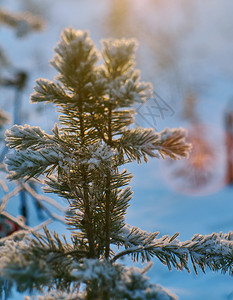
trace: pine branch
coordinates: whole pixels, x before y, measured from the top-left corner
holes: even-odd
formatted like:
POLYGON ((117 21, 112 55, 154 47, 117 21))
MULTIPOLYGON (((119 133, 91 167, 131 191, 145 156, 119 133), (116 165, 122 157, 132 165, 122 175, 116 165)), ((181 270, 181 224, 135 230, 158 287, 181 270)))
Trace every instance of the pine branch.
POLYGON ((67 271, 68 266, 71 262, 66 258, 66 260, 60 261, 60 268, 56 262, 54 262, 49 264, 49 259, 51 259, 52 252, 49 257, 45 250, 43 253, 40 248, 33 248, 32 244, 30 239, 24 239, 24 241, 15 241, 9 240, 5 241, 4 246, 0 247, 1 259, 1 264, 0 271, 1 277, 6 280, 13 281, 16 283, 18 291, 23 292, 27 290, 30 292, 35 289, 42 291, 42 287, 49 286, 55 286, 54 276, 62 286, 62 282, 65 282, 69 275, 63 278, 63 281, 60 280, 61 275, 65 270, 67 271))
POLYGON ((50 64, 57 69, 59 73, 59 81, 67 87, 69 91, 76 91, 79 85, 81 79, 83 87, 92 80, 92 74, 94 66, 98 59, 98 54, 92 42, 88 36, 88 32, 76 31, 71 28, 69 28, 63 31, 61 40, 55 49, 56 54, 50 64))
POLYGON ((185 142, 186 131, 182 128, 176 129, 168 129, 166 128, 162 131, 158 133, 151 129, 146 129, 139 127, 135 129, 130 129, 125 131, 122 135, 122 137, 117 140, 117 147, 122 149, 123 152, 131 161, 136 160, 140 163, 143 156, 144 161, 147 162, 149 157, 159 157, 158 153, 163 158, 167 156, 173 159, 179 159, 183 157, 188 157, 191 147, 191 145, 185 142))
POLYGON ((157 146, 156 150, 157 149, 162 158, 164 158, 167 156, 174 160, 177 159, 184 157, 188 158, 189 154, 190 151, 192 147, 191 144, 190 144, 186 142, 187 131, 182 128, 172 129, 165 128, 165 129, 160 132, 160 137, 159 135, 158 139, 155 144, 157 146))
POLYGON ((39 102, 51 102, 57 104, 64 104, 71 103, 75 101, 75 99, 68 95, 64 89, 59 83, 55 83, 51 81, 41 78, 36 81, 36 85, 34 88, 34 93, 32 94, 30 99, 32 103, 39 102))
POLYGON ((52 236, 47 227, 43 227, 45 235, 32 233, 36 239, 37 240, 32 240, 32 244, 35 249, 39 249, 48 253, 52 253, 57 254, 59 255, 51 258, 52 259, 57 259, 62 256, 71 256, 78 257, 76 256, 85 257, 88 253, 87 249, 78 249, 78 247, 74 247, 74 245, 67 242, 65 237, 63 236, 64 241, 61 240, 56 232, 54 232, 52 236))
POLYGON ((191 261, 196 274, 197 274, 197 266, 204 272, 207 267, 213 271, 217 271, 221 270, 222 274, 228 271, 230 275, 233 275, 233 235, 232 231, 227 234, 219 233, 220 234, 215 233, 205 236, 198 234, 194 235, 190 241, 181 242, 176 239, 178 233, 171 237, 167 236, 160 238, 156 238, 159 233, 153 233, 149 234, 134 227, 126 227, 123 239, 123 243, 126 247, 126 249, 114 256, 111 261, 114 262, 121 257, 130 254, 133 260, 139 261, 139 257, 142 261, 150 261, 152 257, 157 257, 163 264, 167 265, 169 269, 173 266, 179 270, 187 269, 189 271, 188 263, 189 257, 191 261))
POLYGON ((48 135, 42 130, 38 127, 26 125, 23 126, 19 125, 13 125, 10 130, 6 130, 5 134, 7 146, 10 148, 14 148, 17 150, 25 150, 29 148, 29 147, 33 150, 39 149, 45 147, 45 145, 50 146, 55 144, 53 139, 54 137, 50 135, 48 135))
POLYGON ((15 154, 8 154, 6 162, 8 166, 10 173, 7 177, 9 179, 14 180, 25 177, 28 179, 33 177, 37 178, 47 170, 51 166, 55 167, 59 165, 59 162, 63 162, 63 156, 59 149, 53 148, 48 148, 40 149, 40 151, 35 151, 30 149, 23 151, 16 152, 15 154))
POLYGON ((136 41, 133 39, 123 39, 115 40, 110 39, 102 41, 102 54, 104 59, 105 65, 105 71, 110 77, 114 78, 118 77, 123 74, 125 74, 128 70, 132 70, 132 67, 134 67, 135 61, 135 57, 136 41))
POLYGON ((32 299, 30 296, 26 296, 25 295, 24 300, 49 300, 65 300, 63 299, 70 300, 81 300, 85 299, 80 295, 79 297, 77 294, 77 292, 66 292, 58 290, 52 290, 48 292, 47 292, 42 295, 41 295, 36 298, 34 297, 36 296, 32 296, 32 299))

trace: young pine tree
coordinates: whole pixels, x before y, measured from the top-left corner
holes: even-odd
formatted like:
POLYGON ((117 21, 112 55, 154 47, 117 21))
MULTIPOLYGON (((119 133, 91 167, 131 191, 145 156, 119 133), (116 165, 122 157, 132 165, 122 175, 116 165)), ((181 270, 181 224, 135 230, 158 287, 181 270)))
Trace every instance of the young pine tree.
POLYGON ((86 32, 67 29, 63 33, 55 51, 56 53, 51 63, 58 71, 56 81, 41 79, 37 80, 34 93, 31 97, 32 102, 52 102, 57 106, 60 113, 59 126, 55 125, 52 134, 47 134, 38 127, 24 126, 13 126, 6 134, 8 146, 17 150, 7 157, 10 180, 37 178, 44 175, 47 192, 56 194, 66 199, 70 208, 65 220, 71 231, 70 239, 62 238, 56 233, 51 233, 45 227, 44 234, 14 238, 5 241, 0 249, 1 257, 0 274, 3 279, 16 284, 19 291, 38 291, 44 294, 37 299, 177 299, 159 285, 151 283, 144 274, 146 269, 129 268, 118 263, 119 258, 129 256, 135 261, 149 262, 155 256, 170 269, 174 267, 179 270, 188 269, 189 257, 196 273, 199 266, 203 272, 207 266, 212 270, 232 271, 232 244, 233 234, 213 234, 208 236, 196 235, 189 241, 181 242, 177 239, 178 235, 158 237, 158 232, 148 233, 125 223, 125 214, 133 194, 129 185, 132 175, 123 169, 124 165, 133 161, 148 161, 148 157, 157 157, 177 159, 187 156, 191 146, 185 142, 185 131, 181 129, 166 129, 157 133, 153 129, 133 128, 134 112, 133 105, 137 102, 144 102, 151 93, 151 85, 140 81, 140 74, 135 68, 134 56, 135 48, 135 40, 107 40, 102 42, 102 64, 99 63, 100 56, 86 32))

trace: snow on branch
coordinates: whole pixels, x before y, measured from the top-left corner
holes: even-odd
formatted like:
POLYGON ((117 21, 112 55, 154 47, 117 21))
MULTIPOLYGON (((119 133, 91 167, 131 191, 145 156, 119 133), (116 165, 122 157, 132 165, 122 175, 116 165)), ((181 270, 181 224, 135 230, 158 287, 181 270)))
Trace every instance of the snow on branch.
POLYGON ((118 76, 122 74, 123 74, 134 66, 135 62, 135 52, 137 44, 136 40, 132 39, 127 39, 127 40, 123 38, 124 39, 114 40, 110 39, 106 40, 103 40, 102 43, 103 48, 102 52, 105 63, 106 71, 110 74, 114 75, 114 77, 118 76))
MULTIPOLYGON (((72 274, 77 281, 86 283, 90 286, 95 284, 96 290, 96 299, 105 299, 104 295, 106 291, 110 291, 109 299, 114 299, 118 300, 125 299, 161 299, 173 300, 177 299, 177 298, 159 285, 155 284, 149 282, 149 278, 144 275, 142 271, 138 268, 133 267, 127 268, 122 266, 118 264, 112 264, 107 261, 100 261, 96 259, 84 259, 83 264, 76 264, 77 266, 75 269, 75 263, 73 264, 74 270, 73 268, 72 274), (98 282, 98 285, 95 283, 98 282)), ((87 299, 84 294, 80 299, 87 299)))
POLYGON ((79 155, 85 157, 82 159, 81 157, 80 162, 81 163, 82 163, 86 164, 89 170, 96 169, 106 168, 111 168, 111 166, 117 153, 116 149, 111 149, 111 147, 103 143, 97 142, 92 145, 88 146, 88 148, 83 151, 80 151, 79 155))
POLYGON ((176 128, 172 129, 166 128, 159 133, 157 139, 154 143, 154 145, 161 156, 163 159, 167 156, 173 159, 181 159, 179 158, 184 157, 188 158, 190 150, 191 150, 191 144, 187 143, 186 141, 187 131, 184 129, 180 127, 181 128, 176 128))
POLYGON ((14 180, 23 177, 29 178, 33 177, 37 177, 46 172, 51 174, 55 169, 58 166, 64 170, 67 170, 67 165, 73 164, 72 154, 70 154, 66 142, 60 135, 57 125, 55 124, 53 131, 53 135, 48 135, 38 127, 26 125, 22 126, 15 125, 11 129, 6 131, 6 137, 7 145, 11 148, 15 148, 17 151, 8 154, 6 158, 6 163, 8 166, 8 170, 10 173, 8 176, 9 179, 14 180))
POLYGON ((27 177, 25 178, 37 177, 44 173, 48 167, 52 166, 56 166, 63 162, 64 156, 58 149, 50 148, 44 148, 39 151, 35 151, 30 149, 24 151, 20 151, 13 153, 7 154, 6 164, 8 165, 8 169, 10 173, 7 177, 11 180, 15 180, 20 178, 27 177))
POLYGON ((140 73, 137 69, 132 73, 132 77, 131 74, 127 76, 122 75, 109 82, 106 86, 107 87, 106 91, 111 97, 110 102, 111 100, 112 104, 118 107, 129 107, 135 104, 135 102, 144 103, 148 98, 152 97, 153 91, 152 86, 149 82, 140 81, 140 73))
POLYGON ((77 297, 77 292, 72 293, 71 291, 70 293, 58 290, 52 290, 49 292, 43 294, 45 295, 38 295, 36 299, 35 296, 32 296, 32 299, 30 296, 26 296, 25 295, 24 300, 36 300, 34 299, 41 300, 80 300, 84 298, 77 297))
POLYGON ((5 132, 7 146, 10 148, 14 148, 17 150, 24 150, 30 147, 34 146, 34 148, 39 149, 41 145, 43 148, 46 144, 49 145, 53 144, 52 140, 53 136, 47 135, 44 131, 39 128, 41 127, 34 126, 30 126, 25 124, 24 126, 19 125, 15 125, 5 132))
POLYGON ((21 241, 6 240, 3 246, 0 247, 1 262, 0 271, 0 275, 3 279, 16 282, 19 290, 21 291, 30 290, 36 285, 38 287, 42 284, 48 284, 51 279, 51 271, 48 266, 46 260, 38 259, 32 252, 30 239, 25 238, 21 241))
POLYGON ((148 233, 137 228, 126 225, 122 230, 119 239, 124 244, 126 249, 114 256, 112 262, 125 255, 131 254, 133 260, 138 260, 140 257, 142 261, 149 261, 152 257, 156 257, 170 269, 172 265, 179 270, 187 269, 189 272, 188 261, 190 257, 194 269, 197 274, 197 266, 204 272, 206 267, 210 268, 212 271, 216 271, 220 270, 224 273, 229 272, 230 275, 233 275, 233 232, 229 232, 228 234, 220 233, 213 233, 210 235, 204 235, 196 234, 190 241, 181 242, 177 239, 178 233, 177 233, 171 237, 165 236, 157 239, 158 233, 148 233))
MULTIPOLYGON (((48 280, 47 285, 50 291, 37 296, 37 300, 84 300, 89 298, 83 289, 73 289, 81 283, 90 287, 95 287, 92 299, 106 299, 106 291, 108 294, 108 299, 120 300, 125 299, 156 299, 177 300, 177 297, 172 294, 161 286, 157 284, 150 283, 149 278, 143 274, 143 272, 138 268, 132 267, 126 268, 118 264, 112 264, 107 261, 100 261, 96 259, 85 259, 81 262, 73 262, 70 266, 70 275, 73 281, 74 287, 70 287, 69 292, 63 290, 61 284, 59 289, 53 289, 53 281, 59 280, 56 272, 49 272, 48 267, 45 267, 45 276, 44 280, 48 280)), ((38 285, 33 281, 37 280, 36 276, 43 282, 38 269, 35 276, 30 277, 31 283, 27 279, 24 284, 18 280, 17 284, 22 290, 26 290, 26 287, 33 283, 34 283, 38 290, 38 285)), ((3 268, 3 269, 7 275, 14 275, 16 277, 17 272, 16 271, 10 274, 3 268)), ((19 243, 15 248, 22 248, 23 245, 19 243)), ((28 273, 29 269, 26 269, 23 275, 28 273)), ((24 300, 29 300, 31 299, 28 295, 24 300)), ((8 244, 5 248, 8 249, 12 246, 8 244)), ((39 268, 43 266, 43 263, 39 268)), ((21 265, 19 270, 21 270, 21 265)))
POLYGON ((182 157, 188 157, 189 152, 191 147, 185 140, 186 135, 186 131, 182 128, 174 129, 170 129, 166 128, 162 131, 158 133, 153 130, 152 128, 148 129, 138 127, 135 129, 130 129, 124 132, 121 137, 118 141, 123 149, 123 151, 130 160, 135 159, 139 162, 141 162, 141 156, 147 163, 148 157, 146 156, 155 157, 159 158, 159 153, 163 159, 167 156, 173 159, 179 159, 182 157))
POLYGON ((98 54, 96 49, 94 45, 89 36, 87 31, 74 30, 73 28, 64 29, 61 35, 61 39, 55 49, 56 53, 51 62, 51 65, 57 69, 60 74, 58 78, 63 84, 71 90, 76 90, 80 82, 84 85, 90 81, 93 74, 93 70, 98 59, 98 54))
POLYGON ((34 87, 34 92, 31 96, 30 100, 32 101, 30 102, 51 102, 59 104, 70 102, 72 102, 72 97, 69 96, 61 85, 52 81, 50 81, 46 79, 41 78, 37 80, 36 79, 36 84, 34 87))
POLYGON ((80 258, 86 255, 87 253, 86 249, 85 248, 79 249, 76 244, 76 246, 73 245, 75 244, 69 244, 66 239, 64 235, 63 237, 64 241, 63 241, 59 238, 58 234, 54 232, 52 235, 48 230, 45 226, 43 229, 45 234, 34 234, 35 239, 31 241, 31 245, 33 249, 37 249, 44 253, 52 253, 55 255, 53 259, 73 255, 80 258))
POLYGON ((3 243, 0 247, 1 264, 0 267, 0 275, 1 279, 7 280, 10 282, 15 281, 18 291, 22 292, 27 290, 30 292, 34 289, 41 291, 41 287, 54 287, 59 280, 61 289, 64 282, 65 286, 66 287, 70 285, 73 277, 70 274, 71 266, 73 262, 72 254, 77 260, 78 257, 86 255, 85 251, 74 249, 73 244, 69 245, 64 236, 65 243, 61 241, 57 234, 51 235, 45 227, 45 237, 41 234, 35 234, 32 232, 37 239, 33 239, 29 238, 30 232, 25 232, 24 230, 23 240, 15 236, 11 238, 4 239, 3 243))

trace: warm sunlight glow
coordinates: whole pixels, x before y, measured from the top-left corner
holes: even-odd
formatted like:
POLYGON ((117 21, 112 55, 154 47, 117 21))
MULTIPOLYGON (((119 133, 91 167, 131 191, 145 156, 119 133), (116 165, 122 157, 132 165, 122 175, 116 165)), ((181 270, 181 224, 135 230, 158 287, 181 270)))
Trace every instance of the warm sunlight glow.
POLYGON ((176 190, 184 194, 197 196, 209 194, 213 193, 220 189, 224 185, 226 168, 225 163, 225 158, 224 135, 220 131, 208 126, 198 124, 190 128, 188 137, 193 146, 189 159, 185 160, 175 161, 167 160, 161 163, 162 170, 169 185, 176 190))

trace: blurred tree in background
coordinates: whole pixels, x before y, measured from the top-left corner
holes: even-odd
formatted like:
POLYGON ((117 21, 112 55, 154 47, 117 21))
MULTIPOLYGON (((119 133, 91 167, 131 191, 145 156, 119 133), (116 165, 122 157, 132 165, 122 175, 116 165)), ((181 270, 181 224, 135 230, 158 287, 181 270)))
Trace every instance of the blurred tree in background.
MULTIPOLYGON (((23 93, 27 83, 28 75, 28 71, 18 69, 12 64, 11 59, 7 54, 7 49, 3 49, 3 45, 0 45, 0 88, 8 89, 14 91, 14 96, 13 103, 9 105, 9 100, 8 103, 8 114, 1 108, 0 113, 1 149, 0 158, 0 162, 2 174, 0 183, 4 193, 1 193, 2 197, 2 201, 0 207, 0 237, 2 238, 12 233, 17 230, 28 228, 25 223, 28 225, 30 213, 27 200, 28 196, 33 200, 39 219, 44 219, 46 214, 53 218, 56 216, 48 209, 44 206, 43 202, 48 202, 63 211, 63 209, 53 201, 46 197, 37 193, 36 188, 35 181, 31 180, 26 185, 19 181, 16 183, 16 187, 10 189, 4 178, 7 172, 3 160, 8 150, 8 149, 4 142, 4 132, 8 124, 20 124, 23 122, 22 109, 22 101, 23 93), (19 214, 22 216, 17 218, 7 212, 6 207, 9 201, 16 196, 19 198, 21 204, 19 214), (9 111, 12 111, 12 117, 9 113, 9 111)), ((17 38, 24 38, 32 32, 40 32, 44 26, 44 22, 41 17, 35 15, 27 11, 22 13, 11 12, 5 9, 0 6, 0 26, 8 27, 14 31, 17 38)), ((1 102, 3 102, 8 95, 1 93, 1 102)), ((58 215, 56 219, 61 219, 58 215)), ((27 4, 31 4, 30 0, 27 4)))

